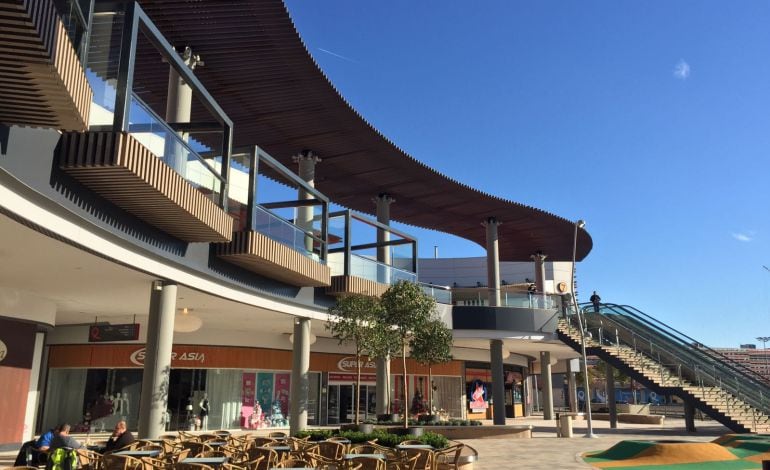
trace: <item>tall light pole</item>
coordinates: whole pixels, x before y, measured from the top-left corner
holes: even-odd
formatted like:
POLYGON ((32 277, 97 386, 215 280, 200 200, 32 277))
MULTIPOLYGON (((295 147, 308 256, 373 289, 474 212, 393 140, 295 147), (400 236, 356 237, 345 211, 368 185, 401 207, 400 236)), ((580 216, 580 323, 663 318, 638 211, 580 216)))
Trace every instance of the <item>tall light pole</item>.
POLYGON ((770 379, 770 367, 768 363, 768 360, 766 344, 770 339, 767 335, 762 337, 757 337, 756 340, 763 342, 763 352, 765 367, 765 371, 764 376, 766 380, 770 379))
POLYGON ((572 270, 571 289, 573 306, 578 319, 578 324, 580 331, 581 344, 583 368, 583 373, 584 389, 587 417, 588 432, 584 437, 593 438, 597 437, 593 432, 591 406, 589 388, 588 371, 585 340, 585 332, 578 305, 574 285, 576 269, 576 250, 578 229, 582 229, 585 225, 585 221, 581 220, 577 220, 574 225, 573 251, 572 256, 572 270))

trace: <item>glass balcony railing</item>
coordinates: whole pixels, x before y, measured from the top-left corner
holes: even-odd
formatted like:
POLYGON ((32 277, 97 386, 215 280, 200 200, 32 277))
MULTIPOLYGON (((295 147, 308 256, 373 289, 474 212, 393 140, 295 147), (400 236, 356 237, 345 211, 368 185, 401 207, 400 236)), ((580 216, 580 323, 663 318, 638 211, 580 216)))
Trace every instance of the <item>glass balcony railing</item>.
POLYGON ((321 258, 319 254, 318 242, 315 237, 307 233, 287 220, 283 219, 258 205, 255 209, 255 218, 254 227, 256 231, 266 236, 275 241, 291 248, 305 256, 310 258, 318 262, 325 263, 321 258), (307 248, 310 245, 312 249, 307 248))
POLYGON ((159 117, 140 99, 132 93, 129 117, 129 127, 128 132, 138 141, 191 184, 210 198, 213 202, 218 203, 221 198, 222 178, 208 161, 192 148, 195 143, 188 142, 177 132, 170 128, 164 120, 159 117))
MULTIPOLYGON (((412 282, 416 282, 417 274, 387 265, 370 258, 354 254, 351 254, 350 267, 350 275, 358 277, 382 284, 394 284, 401 280, 412 282)), ((333 276, 344 274, 344 253, 329 254, 328 263, 333 276)))
POLYGON ((420 286, 425 293, 433 298, 438 303, 452 305, 452 298, 451 289, 447 287, 439 286, 431 285, 433 284, 420 283, 420 286))
POLYGON ((550 295, 546 294, 540 294, 521 292, 501 292, 501 302, 503 306, 511 307, 524 308, 553 309, 559 307, 560 303, 550 295))

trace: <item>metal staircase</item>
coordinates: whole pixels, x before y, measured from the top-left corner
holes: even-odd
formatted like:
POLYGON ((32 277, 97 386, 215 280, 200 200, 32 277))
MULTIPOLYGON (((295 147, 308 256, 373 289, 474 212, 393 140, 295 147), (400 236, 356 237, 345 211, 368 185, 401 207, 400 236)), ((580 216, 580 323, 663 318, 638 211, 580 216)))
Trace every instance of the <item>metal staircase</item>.
MULTIPOLYGON (((680 332, 632 307, 612 304, 602 304, 599 312, 593 312, 593 306, 583 306, 580 312, 586 332, 586 354, 596 356, 659 394, 678 396, 688 405, 699 410, 736 432, 770 433, 770 383, 764 378, 745 367, 706 347, 680 332)), ((559 320, 558 335, 563 342, 579 352, 582 347, 577 315, 570 314, 559 320)))

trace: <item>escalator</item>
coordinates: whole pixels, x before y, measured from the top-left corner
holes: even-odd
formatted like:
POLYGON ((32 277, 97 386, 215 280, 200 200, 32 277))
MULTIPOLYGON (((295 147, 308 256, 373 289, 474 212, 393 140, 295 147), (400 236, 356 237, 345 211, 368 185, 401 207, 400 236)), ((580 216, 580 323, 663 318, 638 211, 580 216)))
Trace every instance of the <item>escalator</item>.
POLYGON ((580 353, 581 338, 578 320, 582 320, 585 327, 587 354, 597 356, 657 393, 676 396, 683 400, 687 409, 698 409, 736 432, 770 433, 770 383, 763 377, 742 365, 701 344, 677 330, 630 306, 603 303, 597 313, 590 304, 582 306, 579 315, 571 314, 559 320, 558 335, 563 342, 580 353))

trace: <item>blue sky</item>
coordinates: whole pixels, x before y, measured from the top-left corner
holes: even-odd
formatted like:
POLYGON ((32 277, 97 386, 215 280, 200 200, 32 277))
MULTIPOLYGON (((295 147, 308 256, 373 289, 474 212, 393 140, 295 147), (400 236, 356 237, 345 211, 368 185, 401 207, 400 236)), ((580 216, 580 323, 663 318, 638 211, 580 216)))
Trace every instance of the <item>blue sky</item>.
MULTIPOLYGON (((395 1, 385 2, 288 0, 287 6, 310 52, 344 97, 373 125, 410 154, 450 176, 477 188, 572 219, 584 218, 595 245, 589 257, 577 267, 582 297, 597 289, 605 301, 632 305, 713 346, 736 346, 770 334, 770 273, 761 268, 770 264, 770 6, 768 2, 681 1, 674 2, 606 1, 564 2, 540 1, 395 1)), ((422 256, 432 256, 432 245, 438 245, 440 256, 481 256, 484 252, 480 246, 453 237, 409 228, 420 239, 422 256)))

